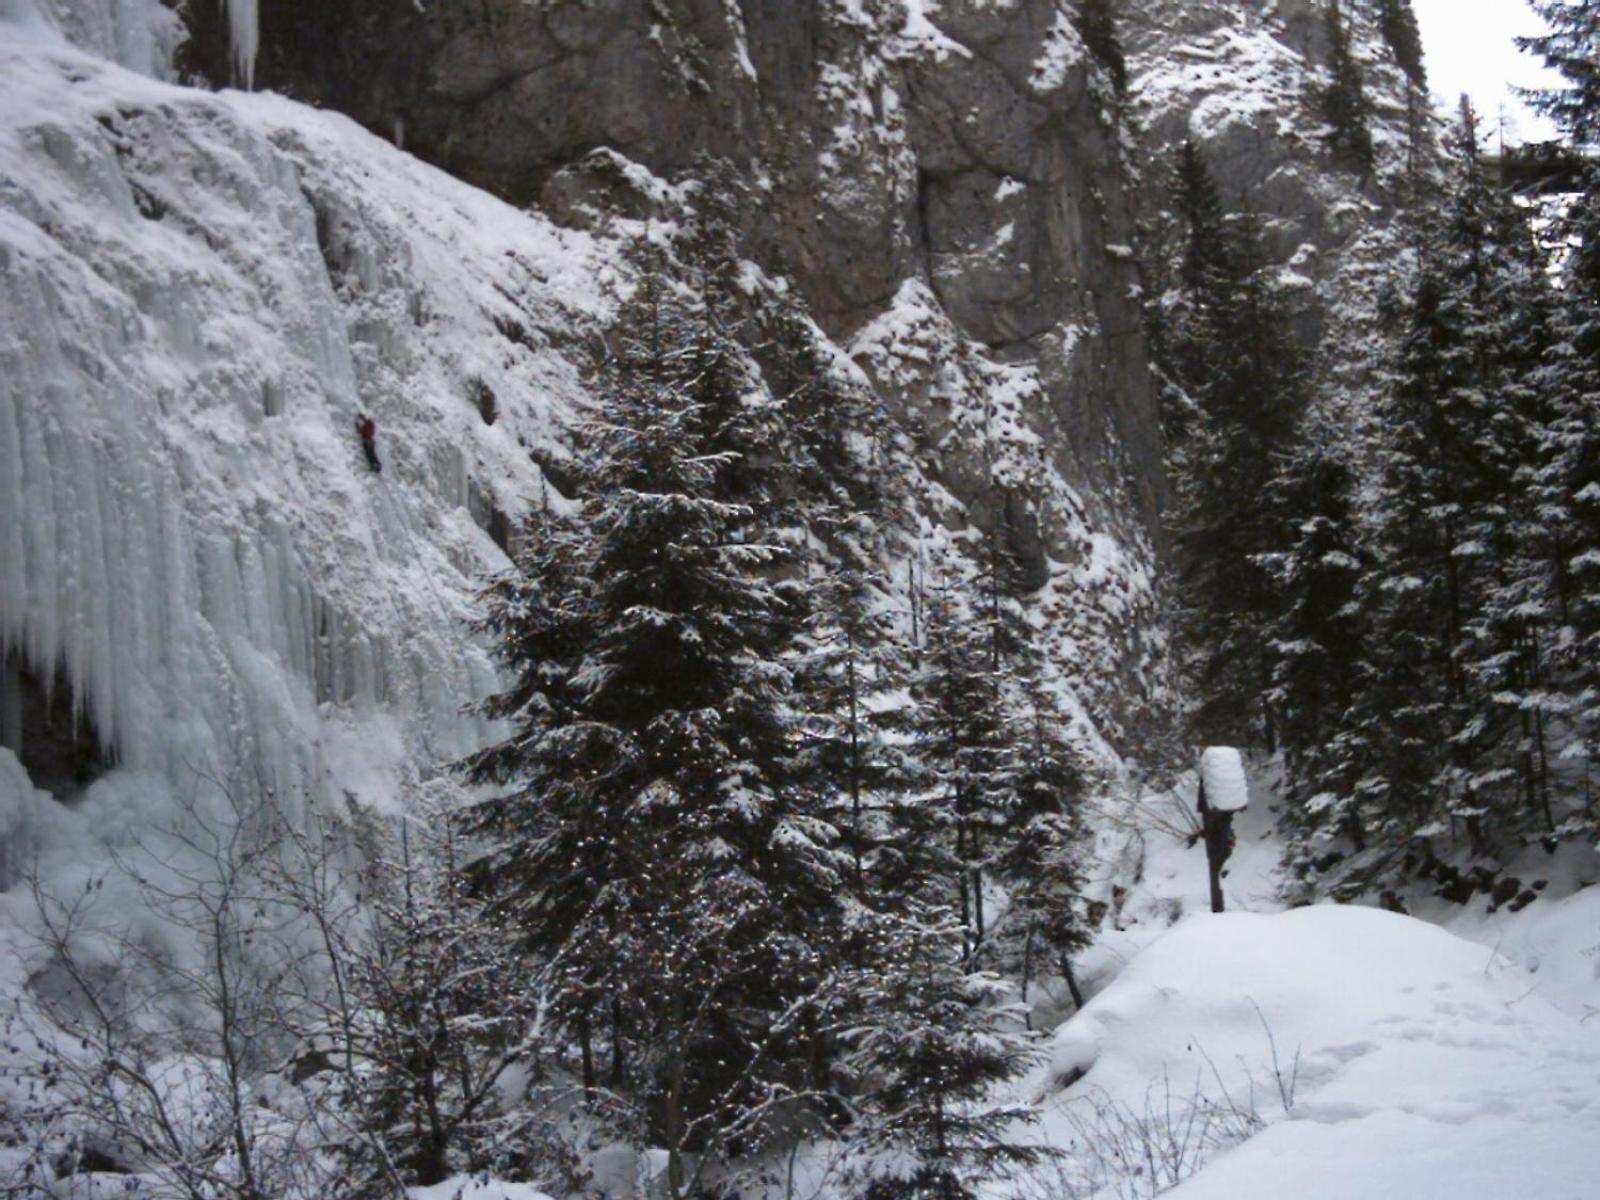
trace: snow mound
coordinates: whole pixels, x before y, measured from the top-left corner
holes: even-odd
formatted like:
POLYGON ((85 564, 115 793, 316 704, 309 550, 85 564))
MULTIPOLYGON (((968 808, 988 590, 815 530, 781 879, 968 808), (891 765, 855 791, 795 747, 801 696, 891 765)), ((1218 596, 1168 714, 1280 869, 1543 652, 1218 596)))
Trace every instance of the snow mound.
POLYGON ((550 1200, 547 1195, 529 1185, 501 1182, 474 1176, 458 1176, 433 1186, 412 1188, 407 1192, 411 1200, 550 1200))
POLYGON ((1123 974, 1056 1034, 1052 1071, 1067 1086, 1051 1115, 1052 1133, 1066 1146, 1084 1126, 1073 1120, 1075 1106, 1116 1104, 1172 1130, 1197 1109, 1237 1113, 1240 1145, 1225 1151, 1169 1194, 1180 1200, 1346 1199, 1358 1196, 1490 1200, 1516 1195, 1564 1200, 1592 1197, 1600 1168, 1600 1033, 1535 994, 1530 977, 1498 955, 1417 920, 1372 909, 1318 906, 1276 914, 1195 915, 1138 955, 1123 974))
POLYGON ((1199 767, 1206 803, 1211 810, 1219 812, 1236 812, 1248 807, 1248 785, 1242 756, 1237 749, 1230 747, 1209 747, 1202 754, 1199 767))

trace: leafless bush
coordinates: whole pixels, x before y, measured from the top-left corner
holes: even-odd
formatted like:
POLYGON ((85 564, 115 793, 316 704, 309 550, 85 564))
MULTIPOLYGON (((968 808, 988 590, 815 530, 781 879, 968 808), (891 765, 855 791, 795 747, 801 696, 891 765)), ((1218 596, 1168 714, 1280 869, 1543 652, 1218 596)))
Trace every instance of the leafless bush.
POLYGON ((260 804, 246 810, 220 782, 207 780, 220 805, 188 797, 174 826, 145 839, 78 894, 63 897, 33 879, 37 920, 28 988, 7 1018, 7 1058, 0 1070, 0 1145, 14 1149, 0 1161, 0 1194, 44 1198, 110 1174, 116 1192, 159 1200, 373 1200, 470 1170, 570 1184, 571 1160, 554 1125, 576 1090, 560 1078, 542 1081, 543 1015, 539 980, 464 888, 447 835, 387 831, 370 821, 309 818, 297 828, 260 804))
POLYGON ((1116 1196, 1119 1200, 1150 1200, 1196 1173, 1214 1155, 1247 1139, 1264 1126, 1254 1108, 1209 1098, 1198 1075, 1191 1089, 1175 1092, 1170 1077, 1165 1075, 1147 1090, 1141 1107, 1131 1107, 1099 1089, 1060 1100, 1055 1110, 1070 1132, 1064 1152, 1034 1185, 1040 1200, 1086 1200, 1090 1197, 1116 1196))
POLYGON ((7 1017, 10 1140, 26 1149, 12 1177, 0 1182, 12 1195, 52 1195, 55 1178, 104 1173, 123 1175, 126 1194, 187 1200, 265 1200, 324 1191, 316 1157, 303 1144, 303 1123, 262 1105, 257 1083, 283 1039, 271 999, 273 980, 287 967, 281 935, 293 914, 264 888, 264 867, 280 846, 281 824, 235 807, 215 817, 191 794, 178 824, 148 839, 74 896, 57 895, 34 876, 30 882, 37 919, 28 986, 7 1017))
MULTIPOLYGON (((1053 1112, 1071 1133, 1053 1169, 1036 1178, 1038 1200, 1083 1200, 1113 1196, 1120 1200, 1150 1200, 1195 1175, 1213 1156, 1246 1140, 1265 1127, 1266 1121, 1258 1104, 1258 1075, 1244 1061, 1246 1091, 1237 1098, 1208 1056, 1190 1088, 1176 1090, 1167 1071, 1149 1085, 1139 1108, 1123 1103, 1102 1089, 1091 1089, 1057 1099, 1053 1112)), ((1270 1084, 1283 1115, 1293 1112, 1299 1078, 1300 1050, 1286 1063, 1265 1013, 1256 1005, 1269 1052, 1270 1084)))

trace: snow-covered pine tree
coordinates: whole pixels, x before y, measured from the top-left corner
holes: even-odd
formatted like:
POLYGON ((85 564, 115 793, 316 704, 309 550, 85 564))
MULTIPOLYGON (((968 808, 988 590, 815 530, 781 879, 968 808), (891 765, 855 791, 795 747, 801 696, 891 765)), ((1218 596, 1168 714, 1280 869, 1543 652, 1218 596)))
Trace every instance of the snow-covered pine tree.
POLYGON ((924 790, 908 792, 897 811, 896 835, 912 870, 951 871, 945 893, 955 904, 966 941, 968 966, 1000 962, 1021 969, 1025 958, 1034 976, 1079 940, 1082 838, 1079 810, 1084 785, 1081 761, 1062 731, 1068 726, 1040 679, 1041 660, 1032 629, 1016 597, 1015 568, 996 533, 984 538, 980 576, 946 582, 930 601, 926 610, 922 658, 911 680, 916 759, 925 779, 924 790), (1010 929, 996 928, 985 897, 1000 882, 1012 896, 1010 929))
POLYGON ((1177 500, 1173 523, 1176 532, 1181 630, 1197 705, 1190 718, 1195 739, 1204 743, 1271 746, 1274 740, 1273 720, 1265 701, 1270 681, 1263 630, 1277 603, 1260 556, 1278 547, 1278 530, 1261 502, 1271 480, 1273 457, 1289 440, 1305 406, 1306 374, 1302 355, 1288 328, 1287 310, 1252 220, 1227 214, 1200 151, 1185 142, 1177 169, 1175 203, 1185 234, 1178 286, 1158 314, 1167 373, 1175 385, 1165 403, 1193 405, 1183 419, 1169 423, 1183 433, 1168 449, 1177 500))
POLYGON ((1458 727, 1465 710, 1457 656, 1466 611, 1460 561, 1451 554, 1459 532, 1461 461, 1465 437, 1450 420, 1457 412, 1440 399, 1460 384, 1464 368, 1459 347, 1458 315, 1432 247, 1425 247, 1396 317, 1401 329, 1391 380, 1379 403, 1376 423, 1384 434, 1376 453, 1378 477, 1368 506, 1373 556, 1371 669, 1352 713, 1352 725, 1368 733, 1368 759, 1359 790, 1382 815, 1381 842, 1395 848, 1420 832, 1437 832, 1445 804, 1437 789, 1450 762, 1444 735, 1458 727))
POLYGON ((804 528, 819 544, 814 555, 859 574, 870 573, 887 556, 886 541, 896 527, 908 524, 905 484, 884 468, 891 454, 909 452, 904 435, 878 399, 829 354, 829 344, 796 295, 786 291, 766 296, 746 323, 755 357, 771 393, 782 400, 783 459, 789 462, 794 475, 779 489, 792 525, 804 528))
POLYGON ((1546 65, 1562 77, 1561 85, 1534 92, 1529 99, 1535 108, 1554 121, 1571 147, 1591 150, 1600 145, 1600 0, 1530 0, 1531 6, 1550 30, 1544 35, 1517 39, 1521 48, 1545 59, 1546 65))
POLYGON ((939 894, 960 919, 966 967, 973 965, 987 935, 984 880, 1010 826, 1015 804, 1015 761, 1008 753, 1007 724, 997 645, 998 633, 982 596, 958 581, 945 584, 930 598, 925 616, 923 653, 910 687, 916 707, 917 756, 928 776, 929 792, 901 809, 898 834, 909 845, 904 855, 912 861, 941 861, 948 875, 939 894))
POLYGON ((1486 763, 1475 787, 1488 808, 1489 836, 1513 846, 1522 837, 1555 832, 1550 759, 1570 705, 1556 677, 1555 651, 1562 642, 1557 563, 1560 553, 1551 535, 1550 513, 1539 496, 1550 427, 1558 409, 1541 385, 1540 372, 1550 353, 1555 294, 1549 283, 1548 256, 1536 241, 1528 213, 1508 194, 1475 179, 1457 205, 1464 218, 1478 222, 1479 238, 1467 260, 1467 277, 1478 305, 1470 337, 1483 348, 1484 389, 1493 404, 1478 451, 1487 495, 1473 510, 1473 526, 1486 555, 1483 601, 1469 623, 1464 662, 1474 687, 1488 704, 1476 733, 1486 763))
POLYGON ((878 895, 883 867, 878 858, 883 844, 893 842, 889 824, 903 794, 913 789, 921 771, 911 747, 910 716, 902 696, 910 672, 909 653, 884 602, 882 586, 870 574, 842 568, 813 582, 818 598, 799 643, 795 669, 796 703, 802 715, 797 765, 817 778, 832 798, 830 823, 839 831, 838 849, 850 859, 854 891, 860 896, 878 895))
POLYGON ((1420 29, 1410 0, 1378 0, 1377 7, 1379 29, 1395 60, 1413 87, 1423 89, 1427 88, 1427 77, 1420 29))
MULTIPOLYGON (((1565 200, 1555 225, 1554 240, 1561 248, 1561 283, 1551 324, 1552 344, 1536 383, 1552 407, 1537 485, 1544 531, 1553 545, 1555 603, 1559 614, 1558 667, 1572 702, 1578 742, 1571 749, 1586 763, 1580 790, 1589 795, 1591 766, 1600 754, 1600 610, 1600 480, 1600 164, 1595 157, 1600 141, 1600 4, 1594 0, 1535 0, 1533 6, 1549 27, 1548 35, 1520 40, 1523 48, 1541 56, 1563 79, 1560 85, 1531 96, 1533 105, 1556 122, 1568 147, 1585 160, 1580 191, 1565 200)), ((1586 804, 1586 813, 1560 822, 1565 834, 1595 825, 1594 808, 1586 804)))
POLYGON ((997 960, 1006 972, 1019 980, 1025 1007, 1032 983, 1054 968, 1070 980, 1070 959, 1091 937, 1083 900, 1087 851, 1083 811, 1086 781, 1081 757, 1062 732, 1067 723, 1038 677, 1024 665, 1012 686, 1009 751, 1017 760, 1013 775, 1017 810, 993 870, 1008 893, 1009 908, 997 931, 997 960))
POLYGON ((1440 832, 1442 817, 1465 827, 1474 850, 1487 851, 1497 836, 1524 828, 1532 797, 1546 671, 1537 651, 1547 569, 1527 554, 1540 517, 1528 506, 1530 475, 1544 418, 1540 397, 1525 381, 1543 353, 1544 278, 1525 217, 1489 181, 1478 158, 1476 122, 1466 105, 1452 145, 1455 168, 1438 212, 1421 218, 1414 276, 1407 282, 1392 380, 1379 410, 1381 478, 1373 497, 1376 661, 1364 707, 1376 730, 1385 707, 1393 714, 1363 785, 1387 796, 1387 817, 1399 835, 1440 832))
POLYGON ((1327 140, 1336 157, 1367 176, 1376 162, 1371 131, 1371 103, 1366 93, 1364 71, 1355 56, 1350 32, 1340 0, 1328 0, 1323 10, 1325 38, 1328 46, 1330 82, 1321 89, 1318 97, 1322 114, 1329 127, 1327 140))
POLYGON ((1469 774, 1461 784, 1484 836, 1495 842, 1514 837, 1538 824, 1550 826, 1545 725, 1551 709, 1547 655, 1553 612, 1550 559, 1544 551, 1543 522, 1530 487, 1548 411, 1533 378, 1547 351, 1550 302, 1546 263, 1534 239, 1526 212, 1490 180, 1479 158, 1476 119, 1465 101, 1453 146, 1457 159, 1443 228, 1451 287, 1457 292, 1469 372, 1459 395, 1449 401, 1469 438, 1460 537, 1454 549, 1469 605, 1458 655, 1471 714, 1453 736, 1469 774))
POLYGON ((966 937, 945 908, 914 903, 886 927, 881 968, 870 977, 866 1017, 857 1032, 850 1060, 857 1075, 875 1082, 853 1138, 849 1176, 862 1200, 974 1200, 983 1184, 1039 1163, 1051 1154, 1047 1147, 1022 1140, 1020 1130, 1039 1119, 1032 1105, 993 1099, 996 1086, 1018 1077, 1037 1057, 1036 1041, 1021 1029, 1022 1013, 1004 1003, 1006 989, 994 976, 970 971, 964 964, 966 937))
POLYGON ((752 1113, 779 1101, 789 1085, 779 1056, 828 976, 847 902, 839 884, 846 874, 813 777, 795 766, 796 724, 787 651, 804 618, 801 587, 775 578, 790 553, 772 541, 762 481, 774 477, 770 462, 742 470, 740 451, 777 446, 745 423, 769 415, 755 376, 716 320, 653 280, 643 288, 604 384, 600 415, 588 430, 579 522, 531 527, 522 576, 491 586, 489 624, 515 634, 501 645, 516 682, 485 709, 512 722, 511 736, 468 761, 476 779, 513 783, 512 791, 473 810, 469 823, 493 844, 478 866, 485 885, 523 929, 530 947, 569 981, 563 1002, 592 1080, 590 1033, 608 1025, 612 1075, 640 1104, 651 1143, 666 1148, 673 1196, 693 1190, 699 1170, 741 1133, 745 1149, 757 1129, 752 1113))
POLYGON ((1279 469, 1270 504, 1283 515, 1285 548, 1264 559, 1279 590, 1279 611, 1268 630, 1272 663, 1272 696, 1284 761, 1283 822, 1287 832, 1286 864, 1297 877, 1305 879, 1340 848, 1366 849, 1368 821, 1360 809, 1357 787, 1365 757, 1359 733, 1347 724, 1359 688, 1369 639, 1363 589, 1366 565, 1356 513, 1355 480, 1341 437, 1326 424, 1311 422, 1279 469))

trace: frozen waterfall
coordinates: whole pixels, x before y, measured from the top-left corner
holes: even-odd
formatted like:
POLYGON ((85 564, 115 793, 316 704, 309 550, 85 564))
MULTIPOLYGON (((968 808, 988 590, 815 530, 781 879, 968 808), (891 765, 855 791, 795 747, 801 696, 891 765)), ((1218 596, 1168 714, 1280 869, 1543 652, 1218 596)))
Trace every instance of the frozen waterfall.
MULTIPOLYGON (((479 744, 486 731, 463 708, 495 686, 493 662, 467 631, 474 589, 506 560, 495 540, 542 489, 534 455, 562 455, 562 420, 583 395, 576 367, 550 347, 603 319, 611 259, 587 236, 557 231, 398 153, 349 122, 274 98, 173 89, 49 41, 0 37, 9 116, 0 138, 0 398, 0 652, 46 683, 58 676, 122 776, 191 788, 198 777, 285 803, 401 805, 429 770, 479 744), (387 468, 369 473, 352 429, 359 410, 375 415, 387 468), (486 386, 499 398, 496 422, 487 424, 474 397, 486 386)), ((105 788, 91 788, 83 803, 114 804, 105 788)))

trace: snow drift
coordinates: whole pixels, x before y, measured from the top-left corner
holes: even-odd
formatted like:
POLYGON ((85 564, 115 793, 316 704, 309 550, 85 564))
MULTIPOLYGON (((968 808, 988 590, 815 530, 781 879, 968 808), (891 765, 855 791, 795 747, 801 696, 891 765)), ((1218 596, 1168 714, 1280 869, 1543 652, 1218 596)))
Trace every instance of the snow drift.
POLYGON ((1199 772, 1206 803, 1213 811, 1231 813, 1247 808, 1249 798, 1247 777, 1241 753, 1236 748, 1212 746, 1204 750, 1200 758, 1199 772))
POLYGON ((1244 1141, 1169 1194, 1187 1200, 1395 1196, 1490 1200, 1516 1195, 1565 1200, 1591 1196, 1600 1168, 1600 1032, 1545 1001, 1527 975, 1497 954, 1417 920, 1372 909, 1319 906, 1272 914, 1192 915, 1138 956, 1120 977, 1056 1034, 1052 1073, 1069 1084, 1051 1119, 1059 1142, 1072 1141, 1074 1106, 1113 1102, 1129 1113, 1157 1112, 1168 1130, 1182 1125, 1192 1107, 1211 1106, 1248 1118, 1235 1125, 1244 1141))

